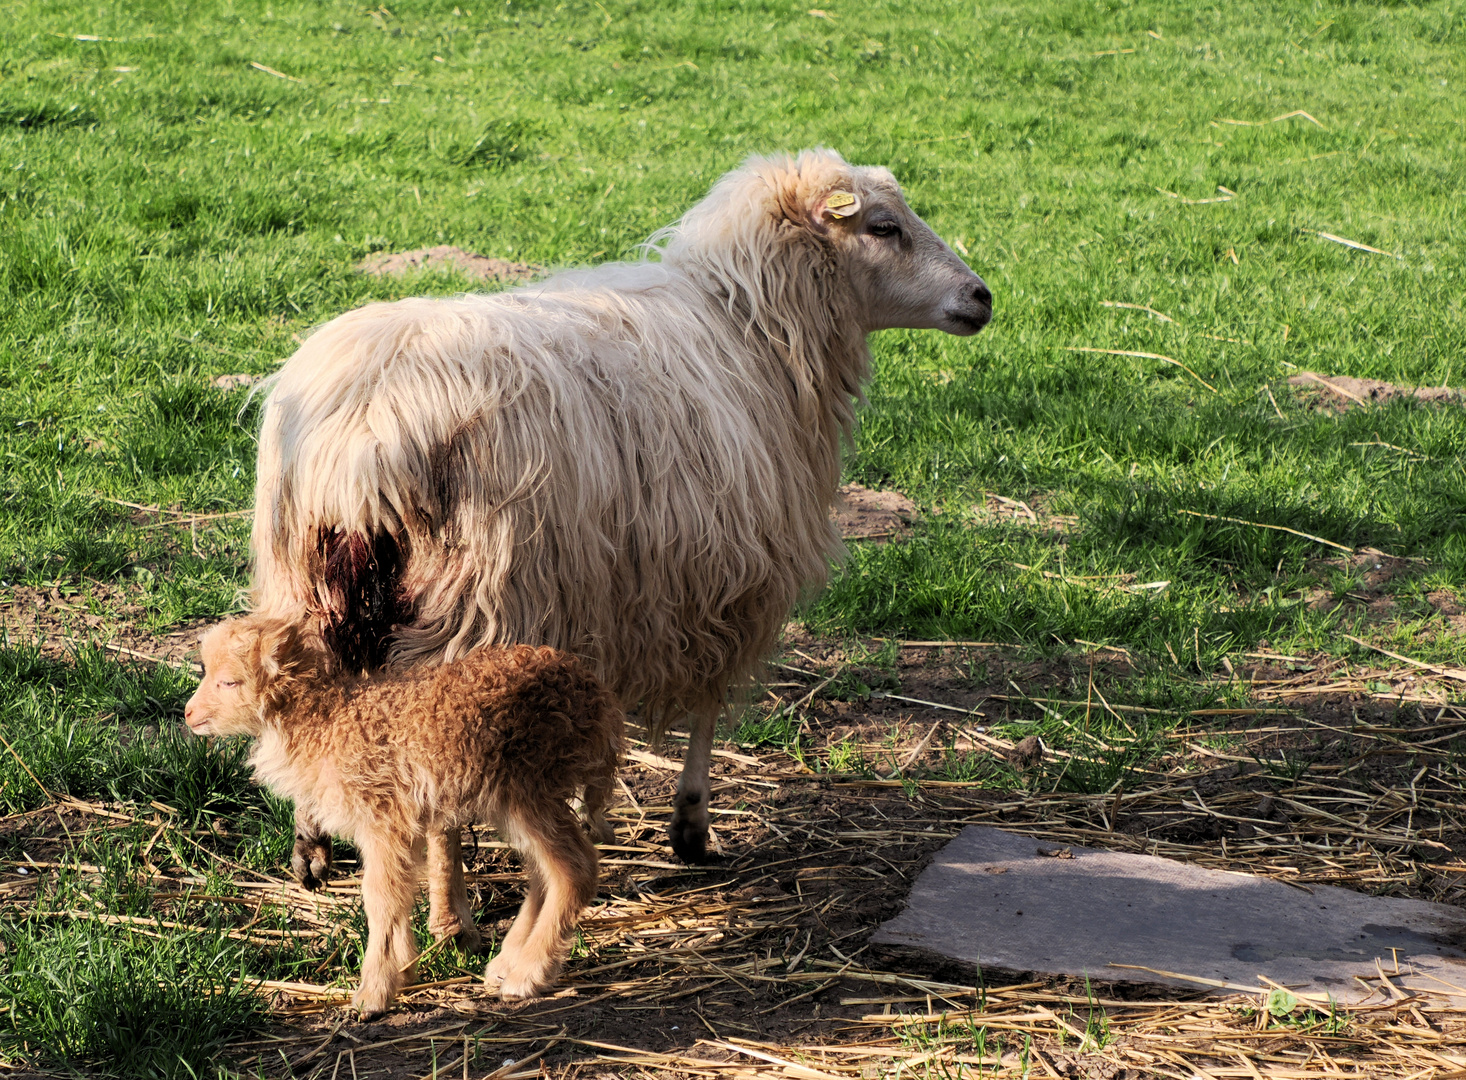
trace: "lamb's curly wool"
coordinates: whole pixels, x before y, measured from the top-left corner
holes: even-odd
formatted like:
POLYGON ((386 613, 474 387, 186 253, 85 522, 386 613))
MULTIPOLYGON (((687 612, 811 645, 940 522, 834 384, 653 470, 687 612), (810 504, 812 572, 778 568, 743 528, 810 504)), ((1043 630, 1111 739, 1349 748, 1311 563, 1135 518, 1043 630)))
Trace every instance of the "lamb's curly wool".
MULTIPOLYGON (((363 889, 370 939, 355 1004, 366 1014, 381 1011, 411 976, 416 949, 410 923, 419 853, 428 834, 452 834, 472 822, 491 822, 522 856, 530 879, 525 905, 485 977, 508 999, 533 995, 551 986, 563 961, 567 935, 596 888, 596 853, 567 802, 582 792, 595 817, 607 799, 622 748, 623 713, 580 661, 547 647, 482 648, 448 664, 375 677, 329 675, 325 655, 289 623, 256 615, 216 626, 202 641, 205 678, 186 708, 185 721, 198 733, 258 735, 251 760, 258 778, 334 832, 354 839, 365 860, 363 889)), ((466 944, 477 944, 471 912, 455 898, 463 888, 455 850, 450 864, 434 860, 428 871, 435 900, 455 905, 466 944)))
MULTIPOLYGON (((654 727, 687 717, 691 735, 670 829, 674 850, 688 861, 702 857, 707 834, 708 768, 714 720, 728 692, 768 652, 798 596, 823 584, 841 543, 828 518, 869 357, 866 333, 895 325, 975 333, 992 313, 989 290, 906 205, 889 171, 851 166, 830 150, 790 157, 751 158, 648 246, 660 260, 604 265, 499 294, 372 304, 335 319, 310 337, 270 384, 261 429, 253 535, 255 610, 320 626, 347 667, 440 663, 482 643, 541 642, 584 656, 610 688, 654 727)), ((303 818, 296 873, 313 885, 328 866, 329 851, 303 818)))

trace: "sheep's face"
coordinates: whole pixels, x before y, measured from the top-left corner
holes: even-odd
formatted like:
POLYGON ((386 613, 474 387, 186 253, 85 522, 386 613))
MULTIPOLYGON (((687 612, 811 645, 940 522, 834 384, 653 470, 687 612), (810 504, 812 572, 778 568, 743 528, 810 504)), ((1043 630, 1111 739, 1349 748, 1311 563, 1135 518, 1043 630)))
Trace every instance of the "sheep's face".
POLYGON ((808 208, 812 225, 839 249, 863 328, 868 332, 888 328, 937 329, 963 336, 977 333, 992 317, 992 296, 987 286, 906 203, 893 176, 884 168, 846 168, 839 175, 813 188, 808 208))
POLYGON ((250 634, 244 620, 231 620, 211 629, 200 639, 200 655, 205 671, 200 685, 185 707, 185 723, 194 733, 215 735, 258 734, 260 729, 260 692, 263 673, 258 666, 259 634, 250 634))

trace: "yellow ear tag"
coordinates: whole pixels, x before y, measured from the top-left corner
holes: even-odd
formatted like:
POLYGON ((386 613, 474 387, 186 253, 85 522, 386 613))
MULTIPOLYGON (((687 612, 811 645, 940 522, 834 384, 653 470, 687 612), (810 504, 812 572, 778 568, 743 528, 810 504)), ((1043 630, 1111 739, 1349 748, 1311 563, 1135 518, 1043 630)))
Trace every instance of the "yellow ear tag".
POLYGON ((855 196, 849 192, 837 191, 829 196, 826 203, 826 210, 832 217, 843 218, 851 216, 857 212, 859 208, 858 202, 855 196))

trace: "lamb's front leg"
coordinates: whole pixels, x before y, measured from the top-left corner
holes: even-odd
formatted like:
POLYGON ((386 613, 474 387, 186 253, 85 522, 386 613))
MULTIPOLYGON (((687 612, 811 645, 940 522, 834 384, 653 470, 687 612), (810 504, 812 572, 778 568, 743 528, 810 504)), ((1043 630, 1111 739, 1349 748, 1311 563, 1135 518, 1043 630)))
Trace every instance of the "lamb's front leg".
POLYGON ((477 952, 481 945, 481 936, 475 925, 472 909, 468 901, 461 854, 461 831, 456 827, 440 832, 429 832, 427 839, 427 864, 429 908, 429 927, 436 941, 452 937, 458 946, 468 952, 477 952))
POLYGON ((705 714, 694 714, 689 720, 689 741, 674 803, 674 812, 669 827, 669 837, 674 853, 685 863, 699 863, 705 859, 709 830, 709 808, 710 792, 709 773, 712 745, 717 715, 715 711, 705 714))
POLYGON ((368 943, 363 963, 361 983, 351 1002, 365 1020, 385 1012, 402 987, 415 980, 418 950, 411 925, 411 916, 417 889, 417 867, 413 852, 418 839, 410 836, 357 836, 358 847, 365 864, 362 881, 363 902, 368 924, 368 943))
POLYGON ((311 891, 319 889, 325 884, 332 867, 332 837, 305 811, 297 806, 295 821, 295 837, 291 863, 293 873, 302 886, 311 891))

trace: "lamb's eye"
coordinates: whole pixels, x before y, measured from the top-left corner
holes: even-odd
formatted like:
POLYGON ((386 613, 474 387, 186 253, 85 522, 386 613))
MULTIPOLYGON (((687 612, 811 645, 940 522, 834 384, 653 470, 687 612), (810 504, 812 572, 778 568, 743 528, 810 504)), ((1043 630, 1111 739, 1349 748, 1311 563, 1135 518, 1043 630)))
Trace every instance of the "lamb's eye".
POLYGON ((241 681, 223 678, 221 678, 218 683, 223 687, 230 688, 239 686, 241 681))
POLYGON ((899 225, 892 221, 878 221, 870 224, 869 229, 870 233, 878 237, 888 237, 899 236, 901 231, 899 225))

